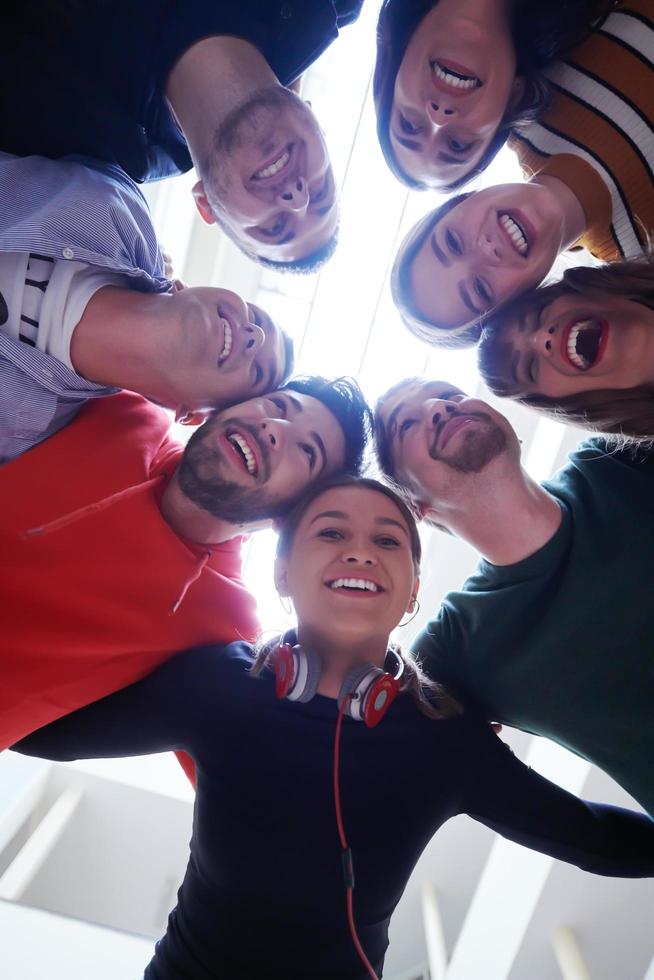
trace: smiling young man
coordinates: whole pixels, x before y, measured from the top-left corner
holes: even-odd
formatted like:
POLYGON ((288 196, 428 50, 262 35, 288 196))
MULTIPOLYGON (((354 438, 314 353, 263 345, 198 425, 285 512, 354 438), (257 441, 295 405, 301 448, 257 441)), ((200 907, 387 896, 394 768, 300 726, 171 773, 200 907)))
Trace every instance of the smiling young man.
POLYGON ((642 450, 620 450, 598 438, 581 444, 563 469, 543 485, 534 482, 520 465, 520 445, 509 422, 493 408, 445 383, 414 379, 398 384, 381 398, 374 417, 378 460, 386 474, 405 489, 428 521, 466 540, 483 555, 477 571, 458 592, 449 594, 414 646, 428 672, 480 706, 488 717, 551 738, 603 768, 654 815, 651 649, 654 642, 654 609, 651 602, 651 556, 654 545, 654 456, 642 450))
POLYGON ((190 413, 226 405, 280 386, 293 370, 293 344, 262 310, 227 290, 212 288, 175 289, 167 274, 145 199, 134 183, 115 166, 0 154, 0 177, 4 191, 0 207, 0 463, 12 459, 55 432, 72 419, 84 402, 125 388, 145 395, 184 417, 190 413))
POLYGON ((365 442, 368 409, 355 382, 297 379, 268 396, 255 398, 216 413, 195 432, 185 449, 170 436, 170 416, 138 395, 122 393, 89 404, 69 426, 3 468, 0 482, 3 604, 2 689, 0 696, 0 748, 43 724, 142 677, 175 652, 194 646, 255 637, 258 633, 254 601, 240 582, 240 537, 284 514, 310 484, 334 473, 359 471, 365 442))
POLYGON ((74 4, 55 13, 30 2, 3 27, 2 91, 14 90, 12 98, 0 99, 3 147, 18 154, 35 153, 55 158, 75 152, 118 164, 136 181, 158 179, 196 168, 199 178, 193 192, 202 217, 219 225, 249 257, 299 272, 318 266, 333 250, 338 219, 334 178, 321 130, 309 107, 285 87, 298 78, 358 14, 363 0, 313 0, 294 5, 255 0, 246 4, 194 2, 173 5, 151 0, 135 4, 119 0, 110 4, 74 4), (35 123, 33 106, 41 102, 43 90, 48 92, 48 108, 35 123))

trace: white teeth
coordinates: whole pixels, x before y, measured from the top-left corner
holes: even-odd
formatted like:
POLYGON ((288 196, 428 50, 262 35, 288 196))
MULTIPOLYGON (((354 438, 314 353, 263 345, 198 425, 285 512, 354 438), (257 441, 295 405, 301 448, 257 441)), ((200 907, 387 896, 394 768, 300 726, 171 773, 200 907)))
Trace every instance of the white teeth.
POLYGON ((478 81, 474 78, 463 78, 441 67, 437 62, 433 62, 433 70, 437 77, 448 85, 455 88, 460 88, 468 90, 476 87, 478 81))
POLYGON ((225 361, 231 352, 232 342, 232 330, 230 325, 226 319, 220 318, 224 328, 224 345, 218 359, 218 363, 221 364, 225 361))
POLYGON ((275 161, 267 167, 259 171, 255 172, 254 177, 258 179, 264 179, 273 176, 284 167, 290 158, 290 154, 288 151, 284 151, 284 153, 275 161))
POLYGON ((525 255, 528 250, 528 241, 520 225, 512 218, 507 214, 501 214, 499 219, 503 228, 511 238, 520 254, 525 255))
POLYGON ((368 580, 351 578, 341 578, 331 583, 330 588, 332 589, 347 588, 352 589, 367 590, 375 593, 379 591, 378 586, 373 582, 368 580))
POLYGON ((256 475, 257 470, 255 457, 254 456, 245 440, 239 435, 237 433, 228 436, 228 440, 234 445, 236 445, 241 452, 245 460, 246 468, 251 475, 256 475))
POLYGON ((569 335, 567 343, 567 353, 572 364, 581 370, 586 370, 591 366, 589 361, 581 354, 577 352, 576 347, 577 338, 579 334, 583 329, 592 324, 592 320, 588 320, 575 324, 572 328, 569 335))

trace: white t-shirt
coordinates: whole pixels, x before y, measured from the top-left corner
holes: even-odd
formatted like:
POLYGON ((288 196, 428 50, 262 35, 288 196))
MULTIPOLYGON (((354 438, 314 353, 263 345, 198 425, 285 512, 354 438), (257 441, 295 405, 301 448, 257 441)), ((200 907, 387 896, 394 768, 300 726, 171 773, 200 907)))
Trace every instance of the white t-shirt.
POLYGON ((128 277, 76 261, 58 260, 28 253, 0 252, 0 328, 8 334, 57 358, 74 371, 70 356, 70 346, 73 333, 81 318, 86 306, 96 291, 106 285, 129 287, 128 277))

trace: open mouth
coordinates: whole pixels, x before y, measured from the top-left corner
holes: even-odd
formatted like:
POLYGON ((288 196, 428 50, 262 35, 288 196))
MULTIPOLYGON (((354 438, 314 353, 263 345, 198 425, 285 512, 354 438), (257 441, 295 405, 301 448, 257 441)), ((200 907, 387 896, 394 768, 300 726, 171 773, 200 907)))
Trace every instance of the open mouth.
POLYGON ((498 222, 513 249, 520 255, 525 258, 529 253, 529 238, 525 228, 513 215, 506 212, 498 212, 498 222))
POLYGON ((339 578, 326 583, 331 590, 344 592, 353 595, 372 595, 381 593, 383 590, 378 584, 368 579, 358 578, 339 578))
POLYGON ((441 87, 451 89, 454 94, 465 94, 479 87, 483 84, 477 76, 465 67, 449 61, 434 60, 430 63, 434 79, 441 83, 441 87))
POLYGON ((232 326, 223 314, 219 312, 220 320, 223 326, 224 333, 223 340, 223 347, 218 357, 218 366, 223 365, 228 358, 231 352, 233 340, 233 333, 232 326))
POLYGON ((609 331, 607 322, 596 318, 587 318, 574 321, 564 329, 561 340, 561 353, 564 359, 577 370, 586 371, 598 364, 602 357, 606 346, 609 331))
POLYGON ((290 163, 293 149, 293 144, 289 144, 271 160, 267 161, 264 167, 254 172, 251 177, 252 180, 259 182, 271 180, 279 176, 290 163))
POLYGON ((225 436, 241 464, 250 475, 256 477, 258 474, 258 466, 256 457, 252 448, 245 437, 240 432, 227 432, 225 436))

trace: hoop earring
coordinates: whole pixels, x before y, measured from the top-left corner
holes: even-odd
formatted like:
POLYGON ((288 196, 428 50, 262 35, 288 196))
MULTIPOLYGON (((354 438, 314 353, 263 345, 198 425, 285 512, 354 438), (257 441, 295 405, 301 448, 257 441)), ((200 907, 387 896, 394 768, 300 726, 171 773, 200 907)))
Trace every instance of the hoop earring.
POLYGON ((409 624, 417 615, 420 609, 420 605, 419 601, 416 597, 413 601, 414 605, 414 610, 410 617, 406 622, 402 623, 397 624, 399 628, 403 627, 409 624))
POLYGON ((278 597, 283 610, 287 616, 292 616, 292 608, 290 598, 283 596, 278 593, 278 597), (288 606, 288 609, 285 604, 285 599, 288 606))

